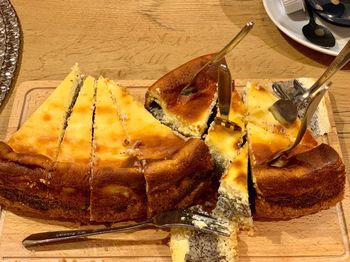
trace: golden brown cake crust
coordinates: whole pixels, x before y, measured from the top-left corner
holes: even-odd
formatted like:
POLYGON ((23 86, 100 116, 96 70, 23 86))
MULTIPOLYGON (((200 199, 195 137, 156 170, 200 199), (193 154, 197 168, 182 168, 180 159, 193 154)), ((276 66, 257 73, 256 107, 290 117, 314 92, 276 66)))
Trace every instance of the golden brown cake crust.
MULTIPOLYGON (((75 185, 80 187, 81 181, 76 180, 77 174, 74 179, 64 179, 62 176, 68 177, 67 170, 69 173, 69 168, 62 169, 52 172, 53 162, 45 156, 33 154, 16 153, 5 142, 0 142, 0 202, 4 207, 17 213, 41 218, 46 217, 54 219, 78 221, 86 223, 90 220, 86 212, 83 212, 79 206, 81 202, 78 196, 82 193, 74 194, 70 197, 62 193, 62 185, 75 185), (52 180, 53 174, 61 178, 52 180), (59 188, 60 190, 53 190, 53 188, 59 188), (57 182, 56 186, 52 185, 57 182)), ((76 169, 74 172, 76 174, 76 169)))
POLYGON ((290 159, 286 167, 282 168, 276 168, 268 166, 257 166, 251 167, 256 181, 256 216, 277 219, 286 219, 316 212, 321 209, 327 208, 339 201, 343 194, 345 182, 345 168, 343 163, 336 151, 327 144, 322 144, 310 150, 296 155, 290 159))
POLYGON ((48 184, 49 192, 49 199, 51 199, 64 209, 64 211, 67 213, 63 215, 67 218, 73 216, 76 220, 83 221, 89 221, 89 212, 88 212, 90 193, 89 187, 90 167, 86 163, 72 162, 66 163, 56 162, 53 168, 50 172, 50 183, 48 184))
POLYGON ((126 166, 124 167, 113 167, 110 162, 106 164, 100 164, 93 169, 93 176, 91 182, 91 220, 98 222, 111 222, 136 219, 146 217, 146 211, 147 203, 145 179, 142 172, 141 167, 126 166))
POLYGON ((196 198, 200 195, 205 187, 211 183, 211 171, 213 167, 213 163, 208 148, 202 140, 191 138, 182 149, 166 160, 150 162, 146 165, 144 173, 148 189, 147 193, 148 199, 148 216, 152 216, 165 210, 176 208, 184 208, 193 203, 196 198))
POLYGON ((319 212, 319 211, 328 209, 335 205, 343 199, 344 195, 344 191, 342 191, 337 195, 336 195, 331 198, 327 199, 323 199, 323 200, 312 205, 308 207, 296 207, 276 205, 277 204, 268 202, 263 198, 259 198, 259 197, 255 199, 255 208, 256 210, 254 214, 254 220, 264 221, 279 220, 287 220, 300 217, 307 215, 313 214, 319 212))
MULTIPOLYGON (((11 194, 11 190, 25 192, 30 197, 34 196, 40 198, 45 198, 48 194, 47 188, 48 178, 48 171, 53 161, 44 156, 29 154, 18 153, 14 152, 10 146, 3 142, 0 142, 0 188, 1 195, 8 195, 9 198, 11 194)), ((38 204, 32 203, 32 208, 38 208, 39 210, 49 208, 38 204)))
POLYGON ((146 94, 146 99, 145 106, 149 111, 154 97, 160 96, 159 97, 166 105, 166 109, 170 112, 175 114, 190 123, 199 120, 203 113, 204 112, 210 109, 217 90, 216 82, 217 76, 217 69, 212 68, 205 70, 198 75, 194 85, 199 91, 189 96, 183 96, 179 94, 183 88, 191 79, 194 73, 198 71, 204 64, 208 62, 212 55, 206 55, 194 59, 169 72, 153 84, 148 90, 146 94))

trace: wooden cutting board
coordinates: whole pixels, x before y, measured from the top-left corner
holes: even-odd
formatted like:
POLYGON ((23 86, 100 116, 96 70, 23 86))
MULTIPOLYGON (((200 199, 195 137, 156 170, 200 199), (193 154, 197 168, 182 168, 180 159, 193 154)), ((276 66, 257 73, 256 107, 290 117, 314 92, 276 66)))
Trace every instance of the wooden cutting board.
MULTIPOLYGON (((130 233, 111 234, 93 237, 81 242, 59 244, 43 247, 30 251, 21 246, 21 241, 30 234, 45 231, 61 230, 73 228, 75 224, 21 217, 4 210, 0 211, 0 258, 4 261, 80 261, 171 261, 168 244, 169 238, 169 232, 164 230, 146 230, 130 233)), ((243 231, 239 236, 239 249, 240 261, 348 261, 350 258, 348 229, 350 228, 350 203, 349 186, 347 181, 345 199, 335 207, 312 215, 288 221, 268 222, 255 222, 255 236, 249 236, 243 231)), ((19 86, 15 95, 14 104, 8 128, 8 135, 11 135, 46 98, 60 82, 58 81, 33 81, 23 83, 19 86)), ((154 81, 118 81, 121 85, 129 87, 131 93, 143 102, 145 90, 154 81)), ((332 131, 321 139, 330 144, 341 154, 337 133, 328 96, 326 100, 332 131)), ((246 80, 237 80, 236 85, 239 90, 245 85, 246 80)), ((271 80, 264 79, 259 82, 267 82, 271 80)))

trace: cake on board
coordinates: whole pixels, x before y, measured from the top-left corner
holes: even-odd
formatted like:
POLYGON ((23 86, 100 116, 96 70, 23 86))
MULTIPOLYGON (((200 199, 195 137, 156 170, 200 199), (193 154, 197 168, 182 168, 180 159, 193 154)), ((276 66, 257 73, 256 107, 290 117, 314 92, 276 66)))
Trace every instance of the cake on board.
POLYGON ((186 138, 174 132, 157 120, 122 87, 110 80, 100 77, 97 81, 92 77, 87 77, 84 81, 76 65, 73 70, 48 99, 18 131, 10 138, 8 143, 1 142, 0 178, 2 190, 1 203, 5 208, 21 213, 54 219, 74 221, 84 223, 96 222, 100 223, 142 219, 158 214, 163 211, 191 206, 212 184, 212 174, 213 162, 208 148, 204 142, 198 138, 186 138), (42 147, 49 147, 40 151, 34 145, 36 141, 46 140, 49 135, 51 140, 47 143, 37 143, 42 147), (17 182, 23 183, 23 189, 18 191, 17 182), (25 146, 30 132, 29 147, 21 150, 25 146), (60 117, 47 116, 48 111, 60 117), (18 152, 12 150, 12 145, 18 152))
POLYGON ((170 72, 150 87, 146 95, 145 107, 134 99, 126 90, 113 81, 104 78, 82 77, 78 67, 74 66, 71 72, 42 105, 7 142, 0 142, 0 204, 8 209, 24 215, 88 223, 101 223, 143 219, 174 208, 200 207, 208 192, 215 192, 210 200, 213 204, 210 212, 217 217, 229 220, 232 233, 230 238, 218 237, 189 230, 172 229, 170 244, 174 261, 201 261, 205 258, 221 257, 221 261, 234 261, 237 257, 237 231, 252 228, 252 218, 263 220, 285 220, 307 215, 330 207, 342 200, 344 194, 345 174, 344 165, 338 154, 331 146, 318 143, 314 130, 309 130, 298 147, 287 156, 288 163, 284 168, 271 167, 267 163, 274 154, 287 147, 294 141, 301 120, 289 126, 282 126, 267 109, 279 98, 267 87, 256 83, 248 83, 242 98, 233 88, 229 120, 238 128, 228 129, 213 121, 219 113, 216 107, 217 99, 217 79, 215 67, 201 73, 195 82, 193 92, 182 94, 181 90, 196 71, 210 59, 211 55, 197 58, 170 72), (212 245, 206 245, 209 239, 212 245))
POLYGON ((58 218, 59 212, 56 208, 56 199, 50 197, 49 187, 51 178, 50 174, 59 153, 59 147, 63 138, 67 120, 74 103, 82 81, 79 68, 76 64, 67 76, 40 107, 36 110, 17 132, 14 133, 7 143, 0 142, 0 204, 11 209, 31 216, 53 218, 58 218))

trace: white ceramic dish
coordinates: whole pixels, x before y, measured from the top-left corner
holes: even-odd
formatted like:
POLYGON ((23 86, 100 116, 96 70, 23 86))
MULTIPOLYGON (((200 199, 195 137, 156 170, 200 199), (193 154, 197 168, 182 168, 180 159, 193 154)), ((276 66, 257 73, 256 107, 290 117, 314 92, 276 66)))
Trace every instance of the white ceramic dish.
POLYGON ((337 26, 326 22, 317 16, 317 23, 321 24, 325 26, 332 31, 336 39, 336 44, 333 48, 327 49, 313 44, 307 40, 304 36, 302 32, 302 27, 309 22, 309 17, 305 12, 301 11, 288 15, 286 14, 284 9, 280 0, 263 0, 264 7, 268 15, 274 24, 284 33, 291 38, 299 43, 312 49, 329 55, 336 56, 342 48, 350 38, 350 28, 337 26))

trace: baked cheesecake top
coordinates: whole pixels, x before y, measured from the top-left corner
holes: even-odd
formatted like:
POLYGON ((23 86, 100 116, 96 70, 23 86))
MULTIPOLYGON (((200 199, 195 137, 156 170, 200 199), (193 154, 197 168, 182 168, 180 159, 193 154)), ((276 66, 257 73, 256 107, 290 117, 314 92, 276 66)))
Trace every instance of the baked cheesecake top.
MULTIPOLYGON (((245 103, 247 110, 247 129, 250 152, 250 156, 253 165, 258 164, 262 164, 271 159, 278 152, 286 148, 294 142, 298 132, 300 124, 300 120, 298 119, 290 126, 284 126, 275 119, 269 109, 278 99, 268 88, 255 83, 248 82, 245 91, 245 103)), ((300 144, 293 150, 289 153, 288 157, 306 151, 316 146, 317 142, 313 137, 310 131, 307 130, 300 144)))
POLYGON ((125 88, 118 86, 114 81, 108 80, 108 87, 111 93, 117 109, 117 113, 120 120, 125 131, 125 139, 126 147, 132 150, 134 150, 136 155, 139 160, 153 160, 166 159, 168 158, 179 150, 185 145, 186 141, 165 125, 161 124, 153 115, 146 110, 143 105, 134 99, 125 88))
POLYGON ((75 96, 79 90, 78 86, 81 82, 80 71, 77 65, 75 65, 70 73, 64 80, 50 95, 45 101, 30 117, 21 127, 18 131, 14 133, 8 141, 8 145, 16 152, 38 154, 43 155, 53 160, 55 160, 58 154, 59 146, 63 136, 65 128, 66 120, 69 114, 70 108, 74 102, 75 96))
POLYGON ((92 128, 92 122, 95 98, 95 79, 89 76, 85 79, 77 99, 67 123, 67 128, 66 128, 57 159, 58 162, 77 162, 89 164, 91 159, 92 128))
POLYGON ((213 102, 215 103, 216 99, 217 86, 216 82, 217 78, 217 70, 213 67, 203 71, 199 74, 193 84, 198 91, 187 95, 182 95, 180 94, 182 90, 192 77, 204 64, 208 62, 212 55, 205 55, 190 61, 171 71, 158 80, 151 86, 146 94, 146 104, 150 96, 155 97, 165 111, 172 114, 188 123, 204 121, 206 124, 213 102))

